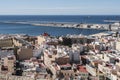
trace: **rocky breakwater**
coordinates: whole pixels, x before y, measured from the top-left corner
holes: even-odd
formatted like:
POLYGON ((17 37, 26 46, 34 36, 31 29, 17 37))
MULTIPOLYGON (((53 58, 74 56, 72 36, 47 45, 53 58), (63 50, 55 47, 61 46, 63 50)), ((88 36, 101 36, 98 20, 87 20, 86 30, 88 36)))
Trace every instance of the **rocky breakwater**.
POLYGON ((55 27, 59 27, 72 28, 78 28, 89 29, 93 29, 106 30, 118 30, 120 26, 120 25, 116 25, 116 23, 114 24, 90 24, 76 23, 66 23, 62 22, 64 23, 60 22, 44 22, 36 21, 38 22, 32 21, 2 21, 4 22, 0 22, 1 23, 14 24, 23 24, 37 26, 44 26, 55 27))

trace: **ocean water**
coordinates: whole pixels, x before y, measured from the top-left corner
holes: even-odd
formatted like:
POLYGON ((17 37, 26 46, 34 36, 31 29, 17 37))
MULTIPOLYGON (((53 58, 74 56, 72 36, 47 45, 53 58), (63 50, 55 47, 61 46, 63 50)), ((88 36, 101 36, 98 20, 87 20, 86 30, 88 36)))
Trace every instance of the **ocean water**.
MULTIPOLYGON (((57 36, 65 35, 70 34, 79 34, 88 35, 101 32, 105 31, 103 30, 87 29, 81 29, 69 28, 53 27, 39 26, 35 26, 23 24, 12 24, 0 23, 0 34, 22 34, 35 35, 39 35, 45 32, 49 33, 50 35, 57 36)), ((5 16, 0 16, 0 21, 34 21, 43 22, 41 21, 46 22, 60 22, 67 23, 65 22, 70 23, 90 23, 105 24, 110 24, 110 22, 104 22, 104 20, 111 20, 120 21, 120 16, 114 16, 116 15, 111 16, 103 15, 102 16, 98 15, 99 16, 95 15, 96 16, 92 15, 93 16, 88 15, 74 16, 70 15, 72 16, 54 16, 56 15, 50 16, 37 16, 39 15, 32 16, 34 15, 24 16, 23 15, 15 16, 17 15, 13 16, 7 16, 3 15, 5 16)))

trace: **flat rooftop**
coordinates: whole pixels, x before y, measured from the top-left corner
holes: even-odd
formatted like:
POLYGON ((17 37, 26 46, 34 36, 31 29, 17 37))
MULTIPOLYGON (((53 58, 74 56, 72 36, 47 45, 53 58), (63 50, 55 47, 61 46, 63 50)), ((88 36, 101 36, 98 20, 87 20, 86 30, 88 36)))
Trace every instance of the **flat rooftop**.
POLYGON ((13 50, 0 50, 0 58, 1 58, 5 57, 9 55, 13 55, 14 54, 13 50))

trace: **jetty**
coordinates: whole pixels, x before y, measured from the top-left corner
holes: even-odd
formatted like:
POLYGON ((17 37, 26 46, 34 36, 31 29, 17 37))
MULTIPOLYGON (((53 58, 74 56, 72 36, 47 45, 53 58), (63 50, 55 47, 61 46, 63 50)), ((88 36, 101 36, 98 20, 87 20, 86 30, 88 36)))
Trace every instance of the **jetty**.
POLYGON ((50 22, 36 21, 1 21, 0 23, 11 24, 21 24, 26 25, 39 26, 43 26, 56 27, 72 28, 76 28, 89 29, 105 30, 115 31, 120 30, 120 23, 108 24, 91 24, 77 23, 72 23, 68 22, 70 23, 66 23, 62 22, 64 23, 60 22, 50 22))

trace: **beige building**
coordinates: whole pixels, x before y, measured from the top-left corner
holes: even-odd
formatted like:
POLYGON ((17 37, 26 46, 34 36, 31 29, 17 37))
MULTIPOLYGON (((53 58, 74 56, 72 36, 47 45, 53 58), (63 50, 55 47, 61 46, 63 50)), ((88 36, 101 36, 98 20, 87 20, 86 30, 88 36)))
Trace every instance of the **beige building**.
POLYGON ((13 43, 12 38, 8 39, 1 39, 0 42, 0 47, 13 47, 13 43))
POLYGON ((12 38, 9 38, 5 39, 0 39, 0 47, 4 48, 9 47, 7 48, 11 47, 10 48, 15 46, 19 47, 26 46, 31 47, 32 45, 28 42, 22 39, 12 38))
POLYGON ((37 41, 39 45, 43 43, 45 41, 45 37, 43 36, 38 36, 37 39, 37 41))
POLYGON ((24 39, 17 38, 13 38, 13 42, 14 46, 20 47, 24 46, 32 48, 32 46, 29 42, 24 40, 24 39))
POLYGON ((15 38, 13 40, 14 46, 16 46, 21 47, 22 45, 22 43, 18 40, 15 38))
POLYGON ((120 74, 118 73, 120 73, 119 69, 120 70, 119 68, 113 69, 112 67, 99 64, 98 69, 103 73, 105 77, 111 80, 120 80, 120 74), (118 69, 118 70, 117 71, 117 69, 118 69))
POLYGON ((117 41, 115 45, 116 50, 120 50, 120 41, 117 41))
POLYGON ((89 65, 86 65, 86 68, 89 73, 93 76, 97 76, 97 72, 96 74, 97 70, 89 65))
POLYGON ((16 62, 15 56, 8 56, 6 57, 1 59, 1 65, 2 65, 7 68, 8 72, 13 73, 14 71, 14 66, 15 60, 16 62))
POLYGON ((23 60, 30 59, 33 55, 33 50, 30 48, 20 48, 17 53, 19 60, 23 60))

